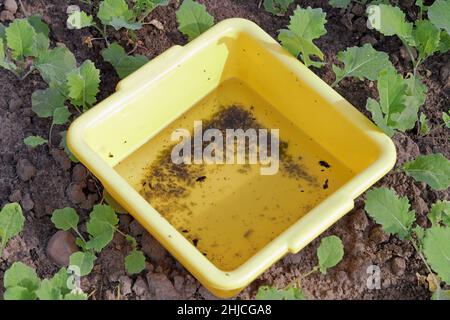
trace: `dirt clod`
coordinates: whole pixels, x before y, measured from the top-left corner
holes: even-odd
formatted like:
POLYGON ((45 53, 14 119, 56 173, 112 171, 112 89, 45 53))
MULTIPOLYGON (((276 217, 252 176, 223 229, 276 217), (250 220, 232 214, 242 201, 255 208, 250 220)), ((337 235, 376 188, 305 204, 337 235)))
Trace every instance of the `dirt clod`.
POLYGON ((371 231, 370 232, 370 237, 369 235, 370 240, 376 244, 380 244, 388 241, 389 239, 389 235, 388 235, 382 230, 381 226, 380 226, 376 225, 378 226, 373 227, 371 231))
POLYGON ((86 183, 86 180, 88 176, 88 173, 86 169, 83 165, 79 164, 78 164, 76 165, 75 165, 72 171, 72 180, 75 182, 82 183, 86 183))
POLYGON ((149 234, 146 231, 142 238, 142 251, 149 257, 152 262, 158 264, 162 264, 167 256, 167 251, 162 247, 160 243, 149 234))
POLYGON ((393 258, 390 264, 390 267, 393 274, 399 276, 403 275, 405 271, 406 267, 406 260, 400 257, 396 257, 394 258, 393 258))
POLYGON ((138 276, 132 288, 132 290, 136 295, 138 299, 144 299, 148 298, 148 286, 146 281, 140 276, 138 276))
POLYGON ((29 211, 33 209, 34 207, 34 203, 29 193, 26 193, 21 200, 21 205, 24 211, 29 211))
POLYGON ((161 300, 173 300, 180 299, 181 295, 175 289, 172 283, 165 274, 161 273, 153 273, 149 272, 147 275, 147 280, 149 288, 150 293, 154 299, 161 300))
POLYGON ((25 182, 29 180, 36 175, 36 169, 32 163, 27 159, 20 159, 17 164, 16 166, 16 170, 17 174, 21 180, 25 182))
POLYGON ((85 201, 86 199, 86 197, 83 191, 83 189, 82 185, 75 183, 73 183, 67 188, 66 193, 70 201, 75 204, 79 204, 85 201))
POLYGON ((13 97, 9 102, 9 110, 11 111, 15 111, 19 109, 23 106, 23 100, 19 97, 15 96, 17 97, 13 97))
POLYGON ((71 160, 67 157, 66 153, 62 150, 61 149, 53 148, 50 152, 53 158, 58 164, 62 169, 66 171, 70 169, 72 165, 71 160))
POLYGON ((59 230, 51 237, 47 245, 47 249, 46 250, 48 258, 53 262, 59 266, 68 266, 69 262, 70 255, 78 251, 78 247, 75 243, 75 236, 69 231, 65 231, 59 230))

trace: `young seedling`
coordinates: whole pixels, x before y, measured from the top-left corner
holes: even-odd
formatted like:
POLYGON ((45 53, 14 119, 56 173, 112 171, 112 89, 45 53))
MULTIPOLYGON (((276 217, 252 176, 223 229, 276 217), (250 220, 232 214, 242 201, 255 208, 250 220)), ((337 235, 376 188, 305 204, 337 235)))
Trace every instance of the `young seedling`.
MULTIPOLYGON (((445 35, 441 36, 443 34, 440 29, 444 29, 447 33, 450 33, 450 27, 448 27, 448 21, 450 21, 450 1, 437 0, 428 10, 429 20, 417 20, 414 24, 406 21, 405 15, 400 8, 385 4, 375 5, 371 5, 367 10, 369 16, 368 20, 371 26, 385 36, 396 36, 401 40, 409 55, 413 66, 413 75, 416 76, 419 66, 430 56, 444 48, 445 44, 441 42, 447 42, 445 35), (416 49, 418 53, 418 57, 414 56, 412 47, 416 49)), ((421 8, 424 8, 422 4, 421 8)))
POLYGON ((24 79, 34 71, 36 67, 36 61, 48 50, 50 43, 48 36, 49 32, 48 26, 43 22, 39 16, 32 16, 26 19, 16 19, 6 27, 0 24, 0 67, 7 69, 16 75, 20 80, 24 79))
POLYGON ((387 234, 392 234, 397 235, 400 239, 409 241, 415 249, 418 255, 425 265, 434 283, 436 290, 432 299, 439 299, 448 294, 441 286, 440 279, 448 284, 450 281, 450 271, 448 258, 450 255, 450 228, 448 215, 449 213, 449 206, 448 202, 439 202, 434 205, 428 216, 434 225, 426 230, 419 226, 412 227, 416 219, 415 211, 410 209, 410 204, 407 198, 399 198, 393 190, 385 188, 376 188, 367 192, 365 208, 366 212, 380 225, 387 234), (437 272, 437 278, 433 272, 437 272))
POLYGON ((66 268, 62 268, 51 278, 41 280, 37 275, 35 270, 21 262, 16 262, 5 272, 4 279, 4 285, 5 289, 4 296, 4 300, 87 300, 87 295, 70 280, 74 280, 66 268))
POLYGON ((326 274, 328 269, 337 265, 342 259, 344 254, 344 250, 342 242, 340 238, 333 235, 322 239, 317 251, 318 265, 313 268, 308 272, 300 276, 296 284, 290 284, 285 288, 280 290, 269 286, 261 286, 258 291, 255 299, 262 300, 306 300, 306 297, 302 291, 302 280, 319 270, 322 274, 326 274))
POLYGON ((142 252, 137 249, 137 243, 135 239, 119 230, 117 225, 119 221, 116 213, 109 205, 95 205, 91 213, 90 217, 86 225, 89 237, 85 239, 78 229, 79 217, 75 210, 71 208, 58 209, 54 211, 51 219, 57 229, 66 231, 71 230, 75 232, 77 236, 76 243, 82 250, 71 255, 70 260, 70 265, 78 266, 81 276, 86 276, 92 271, 96 258, 96 254, 102 251, 112 240, 115 232, 117 232, 124 236, 126 240, 130 243, 132 250, 130 254, 125 258, 125 266, 128 273, 133 274, 141 272, 145 267, 145 258, 142 252))
POLYGON ((264 0, 264 6, 265 10, 273 14, 273 15, 282 16, 286 13, 289 7, 294 1, 295 0, 264 0))
POLYGON ((425 114, 424 113, 420 113, 419 120, 419 133, 424 136, 429 134, 430 132, 430 128, 428 122, 428 120, 425 114))
POLYGON ((313 56, 323 61, 324 57, 322 52, 312 41, 326 34, 325 23, 327 22, 325 13, 319 8, 313 9, 310 7, 303 9, 299 5, 290 18, 290 24, 288 25, 288 29, 283 29, 279 31, 278 39, 286 50, 296 57, 300 56, 306 66, 322 67, 325 64, 322 62, 314 61, 310 58, 313 56))
POLYGON ((379 96, 379 102, 371 98, 367 100, 366 109, 371 112, 373 121, 389 136, 393 136, 396 130, 404 132, 413 128, 418 120, 418 113, 420 106, 424 103, 427 91, 427 87, 415 77, 410 74, 406 80, 393 69, 395 68, 391 67, 383 70, 379 73, 377 85, 379 96))
POLYGON ((205 6, 196 2, 192 0, 184 0, 180 8, 176 11, 176 15, 178 24, 178 30, 188 37, 188 41, 191 41, 207 30, 214 25, 214 17, 209 14, 206 10, 205 6))
POLYGON ((9 240, 17 235, 22 231, 25 219, 22 212, 22 209, 18 203, 11 203, 4 206, 0 212, 0 258, 2 257, 3 251, 7 244, 9 240))

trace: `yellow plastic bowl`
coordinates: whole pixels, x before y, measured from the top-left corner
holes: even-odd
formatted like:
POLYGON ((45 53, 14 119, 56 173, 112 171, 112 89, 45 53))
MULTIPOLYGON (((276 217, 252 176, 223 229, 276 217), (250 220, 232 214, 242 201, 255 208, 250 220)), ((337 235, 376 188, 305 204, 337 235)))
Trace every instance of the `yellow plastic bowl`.
POLYGON ((73 123, 68 132, 68 145, 73 154, 96 175, 110 194, 126 209, 177 259, 210 291, 219 297, 229 297, 238 293, 263 272, 287 253, 296 253, 353 208, 355 199, 384 175, 394 166, 396 155, 392 141, 342 97, 300 62, 289 54, 272 38, 252 22, 242 19, 229 19, 218 24, 186 46, 174 46, 120 82, 115 93, 81 116, 73 123), (163 133, 182 124, 183 119, 192 126, 192 119, 205 116, 216 107, 230 104, 251 107, 268 123, 279 119, 281 139, 284 132, 291 132, 289 145, 298 145, 305 156, 306 166, 318 180, 320 188, 303 185, 303 190, 280 179, 264 178, 256 174, 238 178, 232 183, 208 181, 213 201, 193 212, 190 227, 202 226, 204 240, 197 248, 172 220, 166 218, 140 194, 139 188, 150 162, 155 158, 163 139, 163 133), (249 186, 260 183, 255 190, 267 200, 253 199, 247 191, 249 186), (315 162, 322 158, 331 163, 331 168, 318 167, 315 162), (270 215, 269 220, 264 218, 264 214, 270 215))

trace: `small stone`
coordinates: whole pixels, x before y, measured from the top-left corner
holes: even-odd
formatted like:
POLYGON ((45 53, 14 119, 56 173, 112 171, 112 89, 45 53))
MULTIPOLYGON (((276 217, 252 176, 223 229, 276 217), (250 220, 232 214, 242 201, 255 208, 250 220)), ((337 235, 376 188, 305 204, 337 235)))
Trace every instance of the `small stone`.
POLYGON ((181 298, 181 295, 175 289, 172 283, 165 274, 161 273, 150 273, 150 271, 147 275, 147 280, 149 288, 151 294, 155 299, 160 300, 176 300, 181 298))
POLYGON ((369 237, 369 239, 375 243, 376 244, 380 244, 385 242, 389 240, 389 235, 384 232, 381 227, 381 226, 376 225, 371 231, 369 237))
POLYGON ((142 297, 145 298, 145 297, 148 293, 148 286, 145 280, 140 276, 139 276, 135 282, 132 288, 132 290, 138 297, 142 297))
POLYGON ((13 21, 15 19, 14 14, 7 10, 4 10, 0 12, 0 21, 3 22, 13 21))
POLYGON ((70 201, 75 204, 79 204, 85 201, 86 199, 86 197, 83 191, 83 189, 81 185, 75 183, 71 183, 73 184, 70 184, 66 191, 66 193, 70 201))
POLYGON ((364 231, 368 225, 368 219, 366 214, 364 210, 362 209, 358 209, 350 216, 349 227, 352 229, 359 231, 364 231))
POLYGON ((396 257, 392 259, 390 264, 391 272, 395 275, 400 276, 404 274, 406 267, 406 260, 400 257, 396 257))
POLYGON ((9 102, 8 106, 10 111, 14 111, 20 109, 23 105, 23 100, 19 97, 15 96, 17 97, 13 97, 9 102))
POLYGON ((82 182, 86 183, 86 180, 88 176, 88 172, 84 166, 80 164, 76 164, 78 165, 75 165, 72 171, 72 180, 75 182, 82 182))
POLYGON ((21 180, 25 182, 29 180, 36 175, 36 168, 32 165, 30 161, 26 159, 20 159, 17 164, 16 167, 17 174, 21 180))
POLYGON ((47 255, 53 262, 59 266, 69 266, 69 259, 72 254, 79 251, 77 246, 75 243, 75 238, 73 234, 68 231, 64 231, 60 230, 53 235, 50 239, 47 246, 47 255))
POLYGON ((122 295, 128 295, 132 293, 132 288, 131 290, 132 284, 132 280, 130 277, 126 276, 121 276, 119 279, 122 295))
POLYGON ((146 230, 141 226, 137 220, 133 220, 129 225, 130 234, 135 237, 140 236, 142 236, 145 232, 146 234, 146 230))
POLYGON ((22 197, 22 195, 21 190, 16 190, 14 191, 13 191, 9 197, 9 201, 11 202, 15 202, 19 203, 21 201, 22 197))
POLYGON ((164 30, 164 26, 163 25, 159 20, 154 19, 150 21, 149 24, 154 26, 155 27, 159 30, 163 31, 164 30))
POLYGON ((18 6, 15 0, 5 0, 4 3, 4 8, 13 14, 15 14, 17 12, 18 6))
POLYGON ((26 193, 23 197, 21 201, 21 204, 24 211, 29 211, 33 209, 34 207, 34 203, 29 193, 26 193))
POLYGON ((142 251, 149 257, 151 261, 157 264, 161 264, 165 259, 167 255, 167 251, 159 244, 159 242, 146 232, 143 236, 141 241, 142 251))
POLYGON ((72 164, 71 161, 63 150, 57 148, 53 148, 50 152, 52 156, 55 161, 62 169, 66 171, 70 169, 72 164))

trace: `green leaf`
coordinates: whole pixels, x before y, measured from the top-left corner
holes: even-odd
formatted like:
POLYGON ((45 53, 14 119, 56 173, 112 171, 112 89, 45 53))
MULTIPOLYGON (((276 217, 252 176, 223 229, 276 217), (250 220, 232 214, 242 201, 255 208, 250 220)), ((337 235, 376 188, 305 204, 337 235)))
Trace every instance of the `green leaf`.
POLYGON ((339 52, 337 56, 338 60, 344 64, 344 68, 340 68, 335 65, 332 66, 336 76, 335 84, 336 84, 346 77, 355 77, 361 80, 366 79, 373 81, 377 80, 379 75, 382 70, 394 68, 389 60, 389 56, 384 52, 376 51, 371 44, 365 44, 361 47, 352 47, 348 48, 344 51, 339 52))
POLYGON ((74 55, 65 47, 58 47, 41 54, 38 58, 36 63, 36 67, 39 71, 42 77, 49 85, 60 88, 66 83, 67 74, 76 68, 76 61, 74 55))
POLYGON ((317 254, 319 262, 319 269, 322 274, 327 274, 327 269, 331 268, 335 266, 342 260, 344 253, 343 245, 341 239, 338 237, 333 235, 333 236, 326 237, 322 239, 319 247, 317 250, 317 254))
POLYGON ((115 212, 122 214, 127 214, 128 212, 111 196, 104 188, 103 193, 103 198, 107 204, 113 208, 115 212))
POLYGON ((427 229, 425 237, 423 241, 423 251, 428 262, 431 267, 444 282, 450 283, 450 237, 450 227, 433 227, 428 229, 427 229))
POLYGON ((86 293, 80 292, 82 293, 67 293, 69 294, 65 295, 64 300, 72 300, 83 301, 88 299, 88 297, 86 293))
POLYGON ((1 39, 5 40, 6 38, 6 28, 1 22, 0 25, 0 39, 1 39))
POLYGON ((53 119, 52 124, 55 125, 61 125, 67 123, 71 115, 70 111, 68 110, 67 106, 63 106, 55 109, 53 115, 53 119))
POLYGON ((6 204, 0 212, 0 236, 1 240, 0 247, 0 255, 1 253, 1 249, 3 249, 11 238, 17 235, 22 231, 25 219, 22 212, 22 209, 18 203, 9 203, 11 204, 6 204))
POLYGON ((414 178, 416 181, 423 182, 427 183, 432 189, 437 190, 443 190, 447 189, 450 185, 450 161, 441 154, 429 154, 431 155, 419 156, 414 160, 407 163, 403 166, 404 171, 410 176, 414 178))
POLYGON ((428 8, 428 17, 431 22, 437 27, 445 30, 450 35, 450 1, 446 0, 437 0, 428 8))
POLYGON ((178 28, 180 32, 187 36, 189 41, 191 41, 207 30, 214 25, 214 19, 206 10, 205 6, 196 2, 192 0, 184 0, 182 4, 176 13, 177 21, 179 26, 178 28))
POLYGON ((420 134, 423 135, 427 135, 430 131, 429 125, 428 124, 428 120, 425 114, 423 113, 421 113, 419 118, 420 128, 420 134))
POLYGON ((26 19, 16 19, 7 27, 5 33, 6 33, 7 43, 12 52, 12 56, 16 59, 21 59, 25 57, 32 56, 34 52, 34 44, 36 36, 34 29, 26 19))
POLYGON ((4 293, 4 300, 36 300, 36 296, 35 292, 29 290, 29 289, 19 286, 14 286, 16 287, 11 287, 6 289, 4 293))
POLYGON ((369 6, 367 10, 368 14, 368 20, 371 26, 372 27, 386 36, 391 36, 396 35, 403 41, 407 43, 412 45, 414 42, 412 38, 412 30, 413 24, 406 21, 405 15, 403 11, 398 7, 394 7, 390 5, 384 4, 374 5, 369 6))
POLYGON ((145 263, 145 258, 144 254, 140 251, 136 250, 133 250, 125 259, 125 267, 128 273, 131 274, 135 274, 139 273, 144 270, 146 266, 145 263))
POLYGON ((415 212, 410 209, 410 205, 408 199, 405 197, 399 198, 393 190, 385 188, 376 188, 367 192, 366 197, 365 210, 377 223, 381 225, 384 231, 389 234, 397 234, 402 240, 410 234, 412 225, 415 220, 415 212))
POLYGON ((48 140, 45 139, 40 136, 36 135, 38 136, 29 136, 23 140, 24 144, 34 149, 35 148, 41 145, 48 143, 48 140))
POLYGON ((55 110, 58 108, 64 107, 64 105, 66 98, 62 95, 58 89, 53 87, 50 87, 44 90, 37 90, 33 92, 31 100, 32 100, 32 111, 36 113, 40 118, 45 118, 53 116, 55 110))
POLYGON ((135 13, 136 11, 136 16, 137 16, 141 14, 145 14, 147 15, 155 9, 156 7, 161 6, 166 6, 169 4, 169 0, 136 0, 134 7, 135 13))
POLYGON ((9 61, 9 60, 6 56, 4 42, 3 38, 0 38, 0 67, 2 67, 6 69, 11 71, 16 72, 17 67, 16 66, 13 62, 9 61))
POLYGON ((329 4, 333 7, 338 8, 347 8, 348 6, 351 2, 351 0, 329 0, 329 4))
POLYGON ((112 64, 117 73, 121 79, 124 78, 138 69, 148 62, 148 59, 144 56, 140 55, 132 56, 128 56, 125 51, 120 45, 116 43, 112 43, 109 47, 102 51, 102 56, 104 60, 112 64))
POLYGON ((375 100, 371 98, 368 98, 366 105, 366 109, 372 114, 372 118, 376 125, 390 137, 394 135, 395 131, 394 129, 389 126, 388 127, 387 121, 383 114, 379 103, 375 100))
POLYGON ((411 230, 416 234, 417 239, 421 242, 425 235, 425 229, 417 225, 411 230))
POLYGON ((257 300, 307 300, 301 289, 291 286, 290 286, 285 289, 279 290, 273 287, 265 286, 261 286, 258 290, 256 297, 257 300))
POLYGON ((395 113, 390 117, 391 121, 390 125, 403 132, 411 129, 415 127, 415 125, 418 120, 418 112, 420 107, 424 104, 428 88, 424 85, 418 77, 414 77, 413 75, 409 75, 407 79, 403 81, 406 83, 406 89, 404 93, 404 97, 403 102, 404 103, 403 110, 397 113, 395 113))
POLYGON ((66 208, 54 210, 53 214, 52 215, 51 220, 57 229, 67 231, 70 229, 77 229, 77 228, 79 221, 79 217, 76 211, 72 208, 66 207, 66 208))
POLYGON ((293 3, 295 1, 293 0, 264 0, 264 6, 265 10, 275 15, 280 15, 285 14, 288 9, 289 5, 293 3))
POLYGON ((48 26, 45 22, 42 21, 42 17, 38 15, 31 15, 33 16, 29 16, 27 19, 30 24, 34 29, 37 34, 41 33, 43 35, 48 38, 50 31, 50 30, 48 26))
POLYGON ((92 249, 99 252, 111 242, 113 238, 116 227, 118 223, 118 219, 116 214, 113 209, 109 206, 105 205, 96 205, 90 215, 90 219, 87 223, 87 230, 90 236, 90 239, 87 243, 87 248, 92 249))
POLYGON ((61 133, 60 131, 61 138, 60 147, 63 148, 66 153, 72 162, 76 163, 80 162, 78 160, 73 154, 70 150, 67 145, 67 138, 66 140, 67 131, 62 131, 61 133))
POLYGON ((38 33, 36 36, 34 45, 33 50, 33 56, 39 57, 40 55, 47 54, 45 53, 49 50, 50 42, 50 41, 48 37, 41 33, 38 33))
POLYGON ((423 60, 435 53, 438 49, 440 41, 440 30, 433 25, 430 21, 426 20, 420 20, 416 22, 416 27, 413 32, 414 39, 419 55, 419 59, 423 60))
POLYGON ((88 15, 83 11, 75 11, 71 13, 70 13, 67 20, 67 27, 70 29, 81 29, 87 27, 93 26, 94 24, 92 16, 88 15))
POLYGON ((136 239, 133 237, 129 235, 125 235, 127 236, 125 237, 128 243, 130 243, 134 251, 135 250, 136 250, 138 244, 137 243, 136 239))
POLYGON ((428 217, 431 222, 433 227, 437 227, 438 226, 442 223, 448 227, 450 227, 450 202, 446 200, 442 200, 444 201, 438 201, 432 205, 432 207, 429 213, 428 212, 428 217))
POLYGON ((438 51, 441 53, 445 53, 449 51, 450 49, 450 35, 445 31, 441 31, 440 36, 440 40, 438 48, 438 51))
POLYGON ((75 241, 75 244, 79 247, 84 251, 88 251, 88 249, 85 242, 84 241, 84 240, 79 237, 77 237, 75 241))
POLYGON ((4 286, 6 290, 5 295, 5 300, 12 299, 23 299, 32 300, 36 299, 35 291, 39 288, 40 284, 40 280, 36 274, 35 270, 26 265, 21 262, 16 262, 4 273, 4 286))
POLYGON ((449 114, 450 112, 443 112, 442 117, 442 121, 443 119, 444 125, 448 128, 450 128, 450 114, 449 114))
POLYGON ((86 252, 76 252, 71 255, 69 265, 78 267, 80 272, 79 276, 84 276, 88 275, 92 271, 94 264, 95 259, 96 259, 95 255, 88 251, 86 252))
POLYGON ((311 60, 311 56, 315 56, 323 61, 323 54, 317 46, 312 42, 326 33, 325 25, 326 21, 326 14, 319 8, 313 9, 310 7, 303 9, 298 6, 291 17, 288 29, 281 29, 278 38, 283 46, 287 50, 296 57, 300 54, 306 66, 312 66, 319 67, 324 64, 317 62, 311 60))
POLYGON ((93 62, 87 59, 77 70, 74 70, 67 75, 67 83, 69 94, 68 94, 72 104, 76 106, 82 106, 83 110, 87 110, 91 106, 97 101, 96 96, 99 91, 100 77, 100 72, 95 66, 93 62))
POLYGON ((141 28, 142 24, 131 21, 134 17, 133 11, 130 10, 125 0, 105 0, 100 3, 99 11, 98 9, 97 17, 101 20, 102 24, 107 25, 113 26, 117 30, 123 27, 128 28, 134 30, 141 28))
POLYGON ((41 300, 62 300, 65 294, 71 292, 67 285, 68 275, 66 268, 62 268, 50 279, 44 279, 41 283, 40 288, 36 291, 37 297, 41 300))

